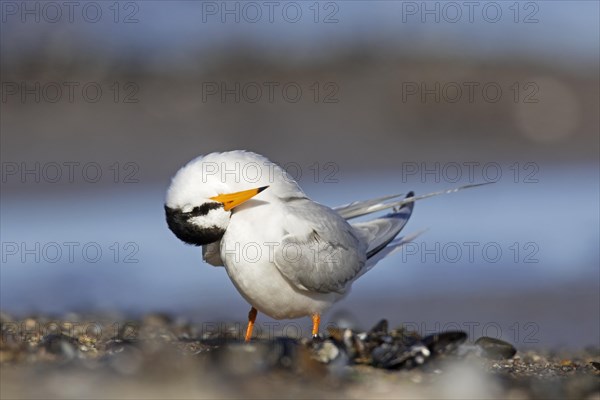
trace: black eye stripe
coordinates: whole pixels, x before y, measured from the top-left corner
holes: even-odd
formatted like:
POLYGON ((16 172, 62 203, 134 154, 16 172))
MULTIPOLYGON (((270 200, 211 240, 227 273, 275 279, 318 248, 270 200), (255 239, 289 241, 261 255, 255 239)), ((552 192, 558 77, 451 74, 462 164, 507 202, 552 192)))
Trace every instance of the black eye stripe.
POLYGON ((195 217, 207 215, 210 210, 221 208, 223 207, 223 204, 215 202, 216 203, 205 203, 200 206, 194 207, 192 211, 188 213, 183 214, 189 217, 195 217))
MULTIPOLYGON (((186 243, 198 246, 218 241, 223 235, 225 230, 216 226, 208 227, 200 227, 189 221, 193 217, 193 211, 189 213, 184 213, 179 209, 172 209, 165 205, 166 219, 169 228, 178 238, 186 243)), ((203 212, 207 213, 212 209, 222 208, 222 204, 218 203, 216 204, 207 204, 196 208, 199 216, 203 212)))

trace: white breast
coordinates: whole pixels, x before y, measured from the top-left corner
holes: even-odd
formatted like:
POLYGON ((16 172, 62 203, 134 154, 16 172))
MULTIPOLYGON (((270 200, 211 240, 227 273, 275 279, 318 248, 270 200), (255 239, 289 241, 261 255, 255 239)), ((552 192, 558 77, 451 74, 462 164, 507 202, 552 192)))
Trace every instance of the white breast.
POLYGON ((228 274, 235 286, 244 298, 259 311, 275 319, 289 319, 312 315, 314 313, 322 313, 335 302, 341 299, 343 295, 336 293, 314 293, 296 289, 283 277, 273 262, 273 255, 276 247, 280 242, 286 230, 282 224, 284 220, 281 208, 269 201, 263 204, 239 209, 232 215, 231 220, 221 243, 221 257, 224 263, 228 274))

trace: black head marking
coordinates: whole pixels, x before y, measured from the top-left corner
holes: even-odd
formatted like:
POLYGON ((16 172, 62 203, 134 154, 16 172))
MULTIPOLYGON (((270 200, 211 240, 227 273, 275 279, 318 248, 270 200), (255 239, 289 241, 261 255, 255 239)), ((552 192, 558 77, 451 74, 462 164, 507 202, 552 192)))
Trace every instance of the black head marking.
POLYGON ((210 203, 205 203, 200 206, 197 206, 193 208, 191 212, 187 213, 182 213, 185 215, 189 217, 195 217, 207 215, 209 211, 214 209, 223 208, 223 204, 216 202, 212 202, 210 203))
POLYGON ((188 244, 199 246, 215 242, 221 239, 225 232, 225 229, 214 226, 206 228, 200 227, 190 222, 190 218, 207 215, 210 210, 221 208, 224 206, 219 203, 206 203, 201 206, 196 207, 190 212, 184 212, 180 210, 170 208, 165 205, 166 220, 169 228, 179 239, 188 244))

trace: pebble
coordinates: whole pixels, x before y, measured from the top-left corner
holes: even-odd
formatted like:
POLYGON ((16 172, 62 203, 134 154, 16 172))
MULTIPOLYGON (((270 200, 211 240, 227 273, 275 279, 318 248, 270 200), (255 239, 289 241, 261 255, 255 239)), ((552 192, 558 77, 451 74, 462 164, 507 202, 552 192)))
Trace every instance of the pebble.
POLYGON ((517 352, 516 348, 509 343, 498 339, 484 336, 480 338, 475 341, 475 345, 481 350, 481 355, 486 358, 499 360, 504 359, 509 359, 513 357, 517 352))
MULTIPOLYGON (((248 343, 241 342, 239 332, 232 329, 202 336, 202 332, 186 321, 158 314, 149 315, 140 321, 133 321, 116 325, 112 322, 102 327, 103 336, 94 329, 58 329, 41 335, 36 327, 47 323, 48 319, 33 317, 19 321, 6 314, 1 314, 3 339, 0 343, 0 364, 29 364, 39 361, 70 363, 89 370, 102 370, 104 365, 114 374, 131 377, 153 371, 160 371, 164 365, 171 365, 175 374, 181 364, 200 369, 209 366, 208 371, 218 371, 226 375, 226 380, 233 378, 248 382, 267 374, 288 374, 331 379, 352 380, 358 377, 367 381, 371 373, 392 381, 404 377, 413 384, 426 385, 433 379, 446 377, 456 363, 476 361, 478 366, 493 375, 500 375, 507 379, 520 378, 546 382, 555 382, 557 377, 582 380, 569 394, 576 393, 573 397, 587 398, 597 387, 588 380, 600 377, 600 361, 594 353, 586 353, 579 357, 570 357, 565 353, 530 351, 517 356, 515 347, 511 343, 488 337, 481 337, 474 342, 468 342, 467 333, 460 331, 441 332, 422 337, 419 333, 400 329, 390 329, 388 321, 382 319, 369 330, 356 330, 348 328, 330 327, 322 338, 298 340, 284 337, 267 340, 256 339, 248 343), (29 331, 20 331, 22 326, 29 331)), ((534 387, 532 397, 543 397, 547 392, 537 392, 534 387)), ((78 316, 79 326, 86 326, 84 316, 78 316)))
POLYGON ((50 334, 44 336, 39 345, 49 353, 63 357, 66 359, 74 359, 77 355, 77 342, 72 338, 63 334, 50 334))
POLYGON ((313 358, 318 361, 327 364, 331 362, 337 358, 340 354, 340 348, 334 344, 334 342, 330 340, 326 340, 316 346, 313 350, 313 358))

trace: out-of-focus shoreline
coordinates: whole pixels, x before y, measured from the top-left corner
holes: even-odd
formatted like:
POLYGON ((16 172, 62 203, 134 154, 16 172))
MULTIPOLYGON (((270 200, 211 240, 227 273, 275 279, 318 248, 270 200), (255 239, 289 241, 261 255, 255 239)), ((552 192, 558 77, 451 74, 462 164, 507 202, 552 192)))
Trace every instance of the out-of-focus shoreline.
POLYGON ((409 331, 388 330, 383 320, 366 333, 354 334, 349 330, 330 327, 320 340, 287 339, 277 332, 254 339, 248 344, 240 342, 239 331, 199 332, 199 326, 176 316, 148 314, 137 320, 104 322, 71 313, 69 322, 38 316, 20 321, 2 313, 2 340, 0 344, 0 383, 2 398, 66 398, 97 397, 108 398, 139 397, 187 398, 276 397, 280 396, 369 398, 376 397, 405 398, 487 397, 498 398, 571 398, 594 399, 599 387, 600 365, 600 347, 589 347, 575 352, 545 349, 515 352, 509 343, 482 338, 471 344, 462 344, 465 336, 457 332, 440 333, 421 339, 409 331))

